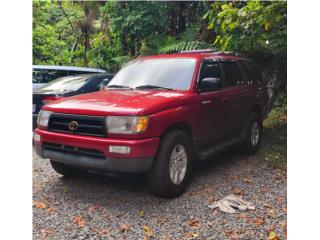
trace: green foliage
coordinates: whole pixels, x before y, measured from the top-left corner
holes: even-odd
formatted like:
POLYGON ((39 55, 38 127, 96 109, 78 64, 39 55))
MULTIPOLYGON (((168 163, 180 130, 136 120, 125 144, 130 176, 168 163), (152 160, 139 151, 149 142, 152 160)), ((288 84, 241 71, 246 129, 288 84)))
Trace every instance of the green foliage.
POLYGON ((267 128, 280 128, 286 125, 287 121, 287 95, 283 93, 278 96, 274 103, 274 107, 273 108, 269 113, 267 118, 264 122, 264 127, 267 128))
POLYGON ((198 29, 193 26, 189 27, 183 32, 179 34, 175 37, 173 37, 167 34, 162 34, 155 37, 145 39, 142 43, 142 46, 140 50, 140 55, 147 55, 167 53, 176 53, 181 51, 207 48, 211 47, 209 43, 203 42, 199 39, 198 33, 198 29))
POLYGON ((213 45, 218 48, 228 51, 234 51, 243 52, 256 59, 260 64, 264 72, 265 78, 268 84, 269 94, 272 103, 279 93, 285 90, 286 83, 286 79, 287 25, 287 18, 286 7, 287 3, 284 1, 248 1, 246 2, 217 2, 212 4, 210 10, 204 15, 203 19, 208 19, 208 29, 212 30, 215 34, 213 45))
POLYGON ((212 29, 216 34, 214 45, 221 47, 222 50, 232 50, 248 52, 256 52, 275 55, 286 53, 286 25, 287 19, 286 6, 287 2, 283 1, 265 2, 259 1, 250 1, 246 2, 218 2, 211 5, 209 12, 203 17, 209 20, 208 29, 212 29))
MULTIPOLYGON (((73 49, 79 35, 79 31, 72 29, 67 20, 63 15, 58 4, 54 4, 50 1, 34 1, 33 4, 33 64, 43 64, 66 65, 70 65, 74 64, 73 58, 76 54, 73 49)), ((64 6, 68 6, 66 13, 68 14, 70 21, 74 23, 83 17, 81 10, 74 5, 72 5, 68 2, 63 2, 64 6)))
POLYGON ((154 1, 135 2, 127 1, 109 1, 105 2, 91 1, 38 1, 33 1, 33 64, 42 64, 69 65, 96 67, 115 72, 125 63, 138 56, 166 53, 173 53, 188 50, 208 48, 220 50, 231 50, 244 52, 255 59, 262 66, 268 86, 270 99, 273 103, 279 94, 286 90, 286 24, 287 20, 286 7, 286 1, 246 1, 218 2, 196 1, 185 2, 173 1, 162 2, 154 1))

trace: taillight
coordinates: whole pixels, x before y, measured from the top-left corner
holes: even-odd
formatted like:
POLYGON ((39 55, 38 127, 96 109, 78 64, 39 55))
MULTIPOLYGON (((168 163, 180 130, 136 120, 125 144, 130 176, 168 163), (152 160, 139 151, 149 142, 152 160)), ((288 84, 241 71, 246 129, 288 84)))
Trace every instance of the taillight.
POLYGON ((64 98, 62 97, 45 97, 42 99, 42 103, 45 104, 49 103, 49 102, 53 101, 64 98))

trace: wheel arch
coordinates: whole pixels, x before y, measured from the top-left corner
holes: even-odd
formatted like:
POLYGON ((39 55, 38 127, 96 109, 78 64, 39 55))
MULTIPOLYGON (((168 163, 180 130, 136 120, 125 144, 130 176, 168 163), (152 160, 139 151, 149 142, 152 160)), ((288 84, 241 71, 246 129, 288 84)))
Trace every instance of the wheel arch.
POLYGON ((193 139, 193 132, 192 128, 188 123, 184 121, 179 121, 181 122, 176 122, 171 124, 165 128, 161 135, 161 137, 172 131, 176 130, 180 130, 184 132, 189 136, 192 141, 193 139))
POLYGON ((255 104, 251 106, 249 110, 249 113, 257 113, 259 115, 260 119, 260 121, 262 121, 263 115, 262 108, 257 104, 255 104))

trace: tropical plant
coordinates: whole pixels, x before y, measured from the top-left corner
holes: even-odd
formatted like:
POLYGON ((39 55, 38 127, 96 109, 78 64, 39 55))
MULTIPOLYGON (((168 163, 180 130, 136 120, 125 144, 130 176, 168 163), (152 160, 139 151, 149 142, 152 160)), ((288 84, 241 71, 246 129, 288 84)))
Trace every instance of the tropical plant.
POLYGON ((33 0, 33 63, 38 64, 70 65, 96 67, 115 72, 125 63, 138 56, 165 53, 173 53, 188 50, 208 48, 218 50, 242 52, 252 57, 262 66, 268 86, 270 98, 272 102, 276 101, 278 95, 286 90, 286 25, 287 21, 286 8, 286 1, 253 1, 211 2, 207 1, 173 2, 157 2, 151 1, 141 2, 109 1, 105 2, 89 1, 82 2, 72 1, 45 1, 33 0))
POLYGON ((287 50, 286 39, 286 28, 287 24, 286 1, 280 1, 264 2, 260 1, 250 1, 246 2, 217 2, 212 4, 209 11, 202 18, 208 20, 208 28, 214 32, 215 36, 213 44, 216 47, 226 51, 237 51, 242 52, 256 59, 260 64, 264 72, 269 89, 269 93, 272 101, 275 99, 279 92, 285 90, 286 82, 286 54, 287 50))

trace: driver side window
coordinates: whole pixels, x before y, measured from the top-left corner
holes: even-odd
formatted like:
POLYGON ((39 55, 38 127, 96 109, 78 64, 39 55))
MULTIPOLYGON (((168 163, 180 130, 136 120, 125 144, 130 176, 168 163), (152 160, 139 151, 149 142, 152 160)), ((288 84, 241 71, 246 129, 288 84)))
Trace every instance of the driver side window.
POLYGON ((208 61, 204 61, 202 64, 199 77, 199 81, 198 88, 201 92, 216 91, 217 91, 220 86, 221 82, 221 76, 220 67, 218 62, 208 61), (214 84, 218 86, 213 86, 214 84))

